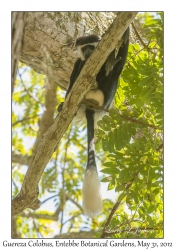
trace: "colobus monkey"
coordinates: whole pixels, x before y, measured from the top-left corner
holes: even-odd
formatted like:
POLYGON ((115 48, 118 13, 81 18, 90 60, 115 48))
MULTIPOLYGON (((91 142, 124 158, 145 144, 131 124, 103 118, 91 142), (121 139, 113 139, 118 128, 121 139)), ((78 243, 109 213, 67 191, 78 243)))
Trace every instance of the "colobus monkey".
MULTIPOLYGON (((90 217, 97 215, 101 212, 102 205, 102 201, 100 187, 100 182, 98 176, 97 168, 95 159, 94 136, 94 122, 96 122, 104 111, 96 111, 82 106, 79 110, 76 117, 82 119, 82 114, 87 120, 88 149, 88 154, 87 165, 84 179, 83 190, 83 208, 85 213, 90 217)), ((117 88, 118 82, 119 77, 121 73, 126 60, 128 50, 129 38, 129 27, 125 32, 122 38, 123 40, 121 47, 119 49, 117 56, 116 55, 116 50, 114 49, 111 53, 107 59, 99 72, 96 77, 96 80, 98 84, 98 88, 90 91, 86 94, 85 99, 93 101, 97 103, 104 108, 108 109, 112 103, 117 88)), ((86 61, 92 53, 100 40, 99 36, 92 34, 92 35, 80 37, 76 40, 76 47, 80 57, 75 63, 72 73, 70 77, 70 83, 66 95, 67 96, 81 71, 86 61)), ((57 108, 60 112, 63 103, 57 108)))

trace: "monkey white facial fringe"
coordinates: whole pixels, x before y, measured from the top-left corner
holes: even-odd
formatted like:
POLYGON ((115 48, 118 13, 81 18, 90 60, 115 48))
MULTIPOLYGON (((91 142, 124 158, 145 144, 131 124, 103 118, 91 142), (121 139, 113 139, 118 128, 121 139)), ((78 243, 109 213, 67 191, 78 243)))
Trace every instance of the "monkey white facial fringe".
POLYGON ((100 183, 97 172, 96 171, 96 167, 92 166, 90 168, 89 167, 85 173, 85 175, 84 182, 82 191, 83 195, 83 209, 85 214, 92 218, 92 217, 96 216, 101 212, 102 208, 102 198, 101 194, 100 183))

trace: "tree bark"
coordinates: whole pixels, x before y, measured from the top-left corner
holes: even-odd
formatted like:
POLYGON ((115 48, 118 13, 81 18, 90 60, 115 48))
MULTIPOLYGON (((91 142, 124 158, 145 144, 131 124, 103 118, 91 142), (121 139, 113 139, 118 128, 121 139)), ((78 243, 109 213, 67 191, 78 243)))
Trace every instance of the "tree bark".
POLYGON ((27 12, 12 12, 12 94, 13 92, 16 76, 17 70, 21 47, 23 39, 24 30, 26 22, 27 14, 27 12))
POLYGON ((72 71, 73 65, 78 55, 74 46, 75 41, 78 36, 86 35, 90 33, 95 33, 101 36, 116 16, 116 13, 108 12, 29 12, 28 14, 24 37, 23 45, 21 50, 20 61, 23 62, 32 68, 37 72, 47 75, 49 82, 55 83, 65 89, 67 89, 70 75, 72 71))

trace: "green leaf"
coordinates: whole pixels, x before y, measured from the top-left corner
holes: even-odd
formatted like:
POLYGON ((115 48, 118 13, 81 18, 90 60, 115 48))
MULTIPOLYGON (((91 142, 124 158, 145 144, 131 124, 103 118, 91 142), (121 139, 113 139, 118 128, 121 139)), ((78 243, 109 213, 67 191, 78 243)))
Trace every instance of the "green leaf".
POLYGON ((147 209, 147 213, 150 214, 154 212, 156 209, 157 207, 158 206, 153 203, 151 203, 147 209))
POLYGON ((131 196, 134 200, 137 205, 139 203, 138 196, 138 192, 137 194, 134 190, 130 190, 130 194, 131 196))
POLYGON ((148 96, 150 98, 153 91, 153 88, 151 87, 147 87, 149 88, 144 88, 143 92, 142 90, 141 93, 140 92, 139 97, 143 100, 141 101, 146 101, 144 100, 148 99, 148 96))
POLYGON ((120 202, 126 197, 127 193, 126 192, 122 192, 118 197, 117 201, 118 200, 120 202))
POLYGON ((115 175, 116 174, 120 171, 115 167, 116 168, 105 168, 99 171, 103 173, 115 175))
POLYGON ((105 131, 110 131, 111 130, 111 126, 102 120, 99 120, 101 121, 97 121, 99 122, 97 123, 99 127, 105 131))
POLYGON ((141 86, 146 86, 150 85, 153 81, 153 74, 152 74, 148 76, 147 76, 141 80, 138 84, 138 86, 143 87, 141 86))
POLYGON ((114 189, 115 185, 110 182, 108 186, 108 190, 110 190, 114 189))

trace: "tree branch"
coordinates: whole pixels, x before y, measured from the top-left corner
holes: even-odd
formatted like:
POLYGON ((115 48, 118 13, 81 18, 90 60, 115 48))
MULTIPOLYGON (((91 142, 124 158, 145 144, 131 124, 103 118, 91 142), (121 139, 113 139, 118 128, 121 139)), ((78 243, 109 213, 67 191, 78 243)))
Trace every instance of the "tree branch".
POLYGON ((54 122, 50 127, 46 133, 42 136, 40 141, 39 141, 37 149, 33 155, 31 165, 27 172, 20 192, 17 197, 16 196, 12 202, 12 215, 15 215, 21 212, 28 207, 36 209, 40 206, 40 202, 38 199, 38 184, 40 180, 42 174, 46 166, 52 155, 57 144, 63 135, 77 111, 79 105, 83 99, 85 95, 93 86, 95 82, 96 76, 106 59, 115 47, 118 48, 117 46, 120 42, 120 40, 124 32, 133 20, 137 13, 138 12, 121 12, 116 18, 107 31, 103 38, 99 43, 92 56, 88 59, 76 81, 71 91, 67 97, 64 103, 62 111, 58 114, 54 122), (110 46, 108 45, 110 40, 110 46))
POLYGON ((12 152, 12 162, 17 163, 22 165, 26 165, 29 166, 32 158, 32 156, 25 155, 14 153, 16 152, 12 152))
POLYGON ((48 82, 47 78, 45 81, 45 87, 46 91, 45 98, 45 109, 44 113, 39 123, 39 129, 37 139, 34 146, 33 153, 34 155, 35 153, 35 152, 42 136, 48 129, 51 125, 53 123, 54 117, 55 108, 57 104, 57 100, 56 93, 57 86, 52 82, 48 82))
POLYGON ((58 214, 55 214, 55 213, 51 215, 49 214, 44 214, 40 213, 42 214, 36 213, 27 213, 23 212, 19 214, 19 216, 28 218, 41 219, 50 220, 57 221, 58 219, 58 214))

